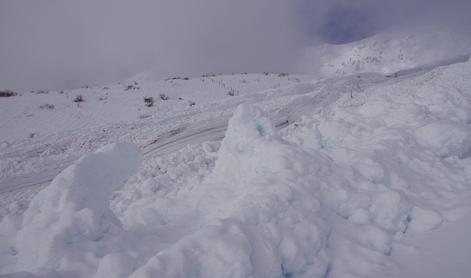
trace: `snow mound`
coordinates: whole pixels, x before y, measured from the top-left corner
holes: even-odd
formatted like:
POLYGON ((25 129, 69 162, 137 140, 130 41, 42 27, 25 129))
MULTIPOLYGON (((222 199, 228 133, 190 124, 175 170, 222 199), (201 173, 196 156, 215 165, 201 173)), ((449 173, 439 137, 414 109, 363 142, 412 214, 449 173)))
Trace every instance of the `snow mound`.
POLYGON ((441 157, 456 156, 462 158, 471 155, 471 128, 466 126, 453 123, 439 122, 435 122, 419 128, 415 132, 419 143, 428 147, 441 157))
POLYGON ((50 270, 46 276, 58 271, 70 277, 84 277, 94 271, 94 258, 106 255, 109 251, 106 242, 110 235, 117 233, 121 227, 119 221, 110 210, 108 203, 112 192, 118 188, 138 169, 140 162, 139 150, 134 145, 124 144, 111 144, 88 156, 82 158, 59 174, 48 187, 35 196, 23 217, 22 226, 17 235, 14 242, 17 253, 17 268, 22 271, 28 271, 36 273, 40 270, 50 270))
POLYGON ((328 226, 321 218, 319 197, 313 177, 322 173, 322 167, 317 160, 297 147, 279 138, 272 124, 257 108, 246 105, 240 105, 229 122, 228 129, 219 151, 214 171, 195 193, 196 197, 195 207, 199 215, 199 230, 184 237, 174 245, 160 252, 134 273, 131 277, 191 277, 196 273, 203 277, 320 277, 328 271, 328 258, 325 248, 328 236, 328 226))
POLYGON ((430 210, 426 210, 419 207, 414 207, 411 212, 410 217, 411 222, 409 226, 409 231, 416 232, 422 232, 432 230, 438 227, 442 223, 443 219, 437 212, 430 210))
POLYGON ((288 140, 296 143, 311 153, 320 153, 332 159, 330 175, 320 178, 322 202, 335 216, 329 221, 333 226, 328 248, 334 255, 329 277, 378 277, 383 265, 389 260, 395 241, 411 234, 437 229, 443 223, 451 219, 446 216, 448 211, 453 215, 453 208, 470 189, 469 128, 469 109, 471 102, 471 82, 466 78, 471 71, 471 61, 434 70, 421 76, 362 91, 352 97, 345 95, 320 111, 304 117, 302 121, 285 132, 288 140))

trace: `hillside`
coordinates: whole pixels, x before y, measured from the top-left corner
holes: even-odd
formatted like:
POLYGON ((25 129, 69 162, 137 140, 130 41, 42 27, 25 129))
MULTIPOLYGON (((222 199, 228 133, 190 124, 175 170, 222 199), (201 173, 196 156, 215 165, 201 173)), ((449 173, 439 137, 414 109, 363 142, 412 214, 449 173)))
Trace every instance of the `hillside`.
MULTIPOLYGON (((458 233, 464 227, 470 227, 471 175, 471 64, 467 56, 458 61, 429 66, 390 78, 383 73, 418 67, 419 60, 410 62, 406 56, 398 65, 387 60, 354 68, 355 75, 348 75, 350 64, 335 77, 319 79, 315 76, 278 74, 239 74, 153 80, 141 76, 118 84, 56 92, 21 92, 18 96, 0 98, 0 218, 0 277, 384 277, 411 277, 421 266, 407 265, 408 261, 427 263, 423 258, 449 257, 455 254, 469 258, 470 252, 456 243, 466 240, 466 233, 458 233), (455 244, 443 249, 431 247, 433 242, 447 242, 448 233, 454 234, 455 244)), ((454 261, 449 264, 449 277, 460 277, 470 269, 466 262, 454 261)), ((440 270, 428 272, 442 277, 440 270)))
POLYGON ((335 45, 331 44, 325 44, 314 47, 306 52, 303 68, 318 71, 320 75, 324 77, 341 76, 364 72, 376 72, 389 75, 405 70, 441 64, 458 59, 464 55, 471 53, 469 38, 463 35, 453 34, 444 30, 438 30, 433 27, 434 26, 417 30, 410 30, 409 36, 402 33, 388 32, 380 33, 352 43, 335 45))

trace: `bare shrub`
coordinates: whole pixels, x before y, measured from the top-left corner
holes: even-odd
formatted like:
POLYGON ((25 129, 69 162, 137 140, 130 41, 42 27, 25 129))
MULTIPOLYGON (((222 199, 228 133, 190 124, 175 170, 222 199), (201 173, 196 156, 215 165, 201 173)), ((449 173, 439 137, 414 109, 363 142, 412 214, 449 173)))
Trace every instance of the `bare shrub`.
POLYGON ((10 90, 4 90, 0 91, 0 97, 9 97, 15 96, 19 95, 15 92, 10 90))
POLYGON ((84 102, 84 100, 82 96, 83 95, 78 95, 74 98, 73 102, 78 103, 84 102))
POLYGON ((227 94, 227 95, 232 96, 236 96, 237 94, 237 93, 235 89, 231 88, 227 94))
POLYGON ((136 85, 138 83, 134 83, 136 84, 127 85, 124 90, 126 91, 133 90, 139 90, 140 88, 140 87, 136 85))
POLYGON ((144 97, 144 100, 145 106, 150 107, 154 106, 154 98, 152 97, 144 97))
POLYGON ((44 105, 40 105, 39 108, 42 109, 46 109, 51 110, 55 109, 55 106, 52 104, 42 104, 44 105))

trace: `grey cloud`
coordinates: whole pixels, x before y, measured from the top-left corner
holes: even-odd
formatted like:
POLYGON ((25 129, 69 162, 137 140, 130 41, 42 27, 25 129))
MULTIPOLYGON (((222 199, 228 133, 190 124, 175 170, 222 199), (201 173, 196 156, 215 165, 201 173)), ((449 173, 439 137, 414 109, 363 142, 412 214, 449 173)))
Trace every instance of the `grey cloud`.
POLYGON ((17 0, 0 2, 0 36, 2 40, 0 47, 0 87, 27 88, 39 87, 48 88, 58 88, 79 86, 85 83, 103 83, 115 81, 151 68, 156 75, 165 76, 176 74, 198 74, 206 72, 275 71, 288 68, 303 38, 297 27, 291 4, 283 0, 209 0, 191 1, 175 0, 139 1, 109 0, 98 1, 88 0, 75 1, 69 0, 58 0, 30 1, 17 0))
POLYGON ((362 38, 387 29, 407 32, 425 26, 434 26, 452 32, 460 32, 467 35, 471 34, 469 10, 471 12, 471 0, 451 0, 447 1, 439 0, 298 0, 298 5, 303 16, 302 21, 306 31, 310 33, 312 37, 335 41, 338 35, 340 43, 347 39, 350 34, 351 40, 362 38))
POLYGON ((423 25, 432 25, 469 36, 471 23, 471 18, 468 14, 471 9, 471 1, 467 0, 240 0, 139 0, 132 1, 118 0, 41 0, 0 0, 0 88, 26 89, 35 88, 69 88, 89 84, 101 84, 117 81, 151 69, 155 76, 162 77, 178 74, 196 75, 208 72, 224 72, 296 71, 296 61, 305 48, 323 41, 344 42, 368 36, 386 29, 408 30, 423 25))

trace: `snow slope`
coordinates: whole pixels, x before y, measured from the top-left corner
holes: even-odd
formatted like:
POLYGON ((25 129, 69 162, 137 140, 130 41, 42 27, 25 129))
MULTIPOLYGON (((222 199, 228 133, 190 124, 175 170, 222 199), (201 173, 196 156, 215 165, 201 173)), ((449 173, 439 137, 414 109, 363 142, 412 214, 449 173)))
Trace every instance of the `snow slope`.
POLYGON ((435 278, 444 277, 457 278, 469 276, 471 272, 471 266, 468 261, 471 256, 471 243, 468 238, 471 233, 471 213, 464 217, 440 229, 417 235, 407 238, 405 242, 397 247, 397 251, 393 254, 391 264, 385 268, 385 277, 405 277, 428 278, 435 278))
POLYGON ((16 235, 14 245, 18 254, 16 264, 22 266, 20 270, 36 271, 43 268, 47 272, 62 273, 62 275, 86 276, 91 272, 81 269, 81 262, 86 262, 88 257, 111 252, 105 248, 112 248, 113 243, 104 243, 119 230, 119 221, 111 211, 108 204, 112 191, 117 190, 128 177, 137 171, 140 161, 138 149, 134 145, 114 144, 101 149, 91 155, 82 158, 62 172, 52 181, 50 185, 36 195, 23 215, 23 223, 20 224, 21 228, 16 235))
MULTIPOLYGON (((47 111, 48 117, 34 116, 44 111, 34 106, 52 93, 25 95, 6 100, 2 107, 11 110, 3 124, 12 134, 2 134, 2 218, 0 225, 0 273, 28 277, 324 277, 411 277, 417 273, 405 264, 411 257, 409 246, 418 245, 419 258, 422 251, 435 252, 423 258, 448 258, 441 250, 420 248, 420 239, 428 246, 426 234, 445 231, 440 237, 446 242, 447 228, 455 231, 468 223, 463 217, 471 213, 471 80, 471 61, 461 61, 391 78, 371 73, 325 79, 317 81, 306 76, 244 75, 205 77, 205 81, 177 79, 164 81, 137 80, 138 89, 124 90, 122 85, 109 86, 108 106, 98 99, 91 101, 98 88, 60 93, 70 98, 80 91, 86 102, 47 111), (157 99, 163 91, 171 99, 158 101, 155 108, 144 108, 142 98, 152 93, 157 99), (16 124, 37 128, 38 135, 29 138, 16 124), (34 109, 33 116, 15 111, 16 103, 34 109), (40 172, 54 181, 34 185, 40 172), (228 86, 240 93, 227 96, 228 86), (203 93, 191 94, 199 85, 203 93), (190 95, 197 105, 187 105, 190 95), (58 126, 41 128, 50 122, 58 126), (110 144, 125 141, 135 144, 110 144)), ((457 268, 455 277, 466 277, 466 268, 457 268)), ((446 252, 466 252, 450 245, 446 252)))
POLYGON ((235 107, 239 104, 247 101, 264 102, 270 107, 280 106, 289 98, 289 94, 305 91, 303 83, 311 77, 305 76, 282 76, 268 74, 242 74, 223 76, 206 75, 198 78, 189 78, 181 77, 158 81, 146 79, 142 75, 120 84, 55 92, 38 91, 22 92, 19 96, 1 99, 0 105, 0 193, 0 219, 7 212, 18 209, 23 210, 30 195, 20 188, 36 191, 51 181, 63 169, 84 154, 89 153, 111 142, 132 142, 144 148, 145 153, 167 153, 178 149, 183 145, 194 140, 194 133, 200 133, 200 141, 217 139, 223 136, 227 120, 235 107), (153 107, 146 107, 143 97, 154 97, 153 107), (77 96, 82 96, 83 102, 73 102, 77 96), (165 95, 168 99, 163 101, 160 95, 165 95), (284 90, 285 86, 293 89, 284 90), (227 95, 232 91, 234 96, 227 95), (185 143, 184 136, 189 138, 185 143))
POLYGON ((466 60, 465 56, 471 53, 471 44, 468 37, 431 27, 415 30, 410 30, 410 35, 405 36, 402 31, 399 35, 392 31, 381 33, 353 43, 336 45, 327 44, 314 47, 306 52, 302 67, 306 70, 317 70, 321 76, 326 77, 349 75, 364 72, 378 72, 387 75, 393 75, 398 72, 411 69, 422 70, 429 69, 436 64, 453 63, 457 60, 466 60))

